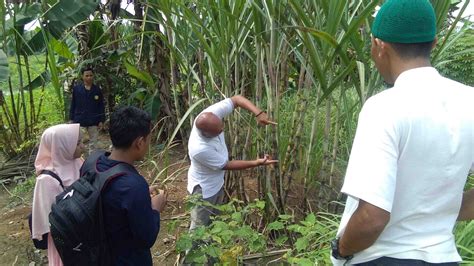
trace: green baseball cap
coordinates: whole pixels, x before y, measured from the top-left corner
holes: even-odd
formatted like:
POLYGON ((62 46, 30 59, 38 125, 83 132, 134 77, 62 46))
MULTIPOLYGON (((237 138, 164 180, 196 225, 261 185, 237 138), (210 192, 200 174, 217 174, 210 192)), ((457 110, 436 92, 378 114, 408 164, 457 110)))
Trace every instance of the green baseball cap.
POLYGON ((416 43, 429 42, 435 40, 436 30, 436 19, 433 7, 428 0, 387 0, 380 8, 372 25, 372 35, 375 37, 387 42, 396 43, 416 43))

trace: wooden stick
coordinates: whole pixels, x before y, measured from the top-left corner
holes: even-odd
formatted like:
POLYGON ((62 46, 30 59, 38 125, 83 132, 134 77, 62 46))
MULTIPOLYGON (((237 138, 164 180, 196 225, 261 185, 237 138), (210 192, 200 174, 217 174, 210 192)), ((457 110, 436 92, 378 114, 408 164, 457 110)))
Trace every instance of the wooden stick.
POLYGON ((291 251, 291 249, 282 249, 284 250, 269 251, 265 253, 261 253, 251 254, 243 256, 243 260, 250 260, 262 258, 274 256, 286 253, 289 251, 291 251))
POLYGON ((11 195, 9 196, 16 197, 17 197, 23 201, 21 202, 25 202, 25 200, 21 197, 17 195, 12 194, 6 187, 2 182, 3 189, 4 188, 8 193, 9 194, 11 195))
POLYGON ((173 220, 185 219, 187 216, 187 214, 185 213, 181 214, 171 217, 163 218, 160 220, 164 221, 173 220))

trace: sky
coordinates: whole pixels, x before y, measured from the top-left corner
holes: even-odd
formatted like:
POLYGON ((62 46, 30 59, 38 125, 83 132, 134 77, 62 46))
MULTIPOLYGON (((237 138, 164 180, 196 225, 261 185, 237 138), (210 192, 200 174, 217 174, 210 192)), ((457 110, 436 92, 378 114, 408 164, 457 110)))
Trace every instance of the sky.
MULTIPOLYGON (((474 21, 474 0, 471 0, 468 5, 463 15, 464 16, 469 16, 470 14, 470 21, 474 21)), ((462 6, 466 1, 467 0, 463 0, 462 3, 458 4, 458 8, 459 7, 461 8, 462 6)), ((456 16, 458 12, 455 12, 454 16, 455 14, 456 16)), ((459 10, 456 11, 459 11, 460 9, 459 10)))

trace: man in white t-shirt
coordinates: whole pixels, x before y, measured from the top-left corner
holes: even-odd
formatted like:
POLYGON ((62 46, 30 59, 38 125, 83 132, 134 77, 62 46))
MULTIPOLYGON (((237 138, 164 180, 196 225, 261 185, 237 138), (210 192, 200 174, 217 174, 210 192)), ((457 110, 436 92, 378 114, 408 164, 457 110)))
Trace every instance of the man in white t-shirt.
POLYGON ((441 76, 430 64, 430 53, 436 42, 436 21, 433 8, 428 0, 387 0, 378 12, 372 26, 372 44, 371 55, 378 70, 388 84, 393 84, 393 88, 384 91, 368 99, 361 112, 342 190, 348 197, 336 238, 332 242, 331 260, 336 265, 350 264, 363 265, 456 265, 461 259, 457 251, 452 231, 456 220, 474 220, 474 190, 463 192, 467 177, 474 164, 474 113, 472 109, 474 98, 474 89, 441 76))
MULTIPOLYGON (((277 124, 269 120, 267 114, 258 108, 251 102, 243 96, 237 95, 230 98, 225 99, 208 107, 199 114, 195 120, 190 136, 188 147, 191 164, 188 174, 188 183, 187 188, 188 192, 194 195, 199 194, 206 201, 214 205, 222 203, 224 193, 223 190, 225 170, 240 170, 265 165, 277 164, 278 160, 272 160, 267 156, 254 160, 233 160, 229 161, 228 152, 223 134, 224 126, 223 119, 234 111, 235 107, 240 107, 253 113, 257 120, 258 124, 262 125, 277 124)), ((206 226, 210 224, 210 216, 215 213, 214 209, 204 206, 195 206, 191 212, 191 220, 190 231, 196 227, 202 225, 206 226)))

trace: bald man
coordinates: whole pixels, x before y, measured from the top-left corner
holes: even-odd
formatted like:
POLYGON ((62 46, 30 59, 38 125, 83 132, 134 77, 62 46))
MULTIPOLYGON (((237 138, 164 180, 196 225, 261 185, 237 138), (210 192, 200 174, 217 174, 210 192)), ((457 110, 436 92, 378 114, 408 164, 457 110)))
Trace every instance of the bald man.
MULTIPOLYGON (((269 160, 268 156, 254 160, 229 160, 228 153, 224 137, 224 123, 223 119, 230 114, 237 107, 245 109, 253 113, 259 125, 277 124, 269 120, 267 114, 243 96, 238 95, 223 100, 210 106, 201 112, 196 119, 190 135, 188 147, 191 164, 188 174, 188 184, 187 188, 189 193, 195 195, 200 195, 206 201, 214 205, 222 203, 224 193, 223 190, 225 170, 239 170, 278 163, 276 160, 269 160)), ((204 206, 195 206, 191 212, 191 220, 190 231, 201 225, 210 225, 210 215, 215 214, 215 210, 204 206)))

